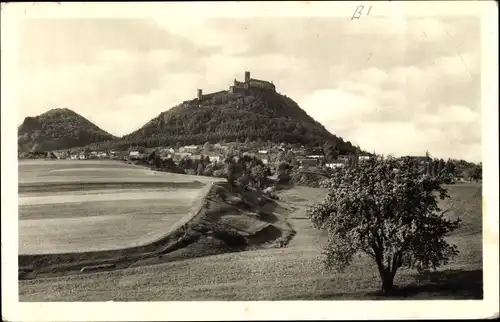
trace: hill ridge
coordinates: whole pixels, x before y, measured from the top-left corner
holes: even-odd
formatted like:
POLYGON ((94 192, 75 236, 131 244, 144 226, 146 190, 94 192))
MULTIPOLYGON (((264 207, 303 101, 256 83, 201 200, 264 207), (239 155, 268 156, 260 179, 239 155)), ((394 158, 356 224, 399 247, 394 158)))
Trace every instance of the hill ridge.
POLYGON ((33 117, 29 116, 25 118, 22 124, 18 126, 18 151, 23 152, 33 151, 32 152, 55 150, 84 146, 97 142, 108 141, 117 139, 117 137, 105 131, 86 118, 72 110, 66 107, 64 108, 55 108, 33 117))
POLYGON ((127 149, 132 146, 155 147, 168 145, 191 144, 243 141, 266 141, 276 143, 299 143, 305 146, 321 146, 326 143, 333 143, 340 153, 353 153, 357 150, 350 142, 328 131, 324 125, 314 119, 291 98, 278 92, 273 82, 252 78, 249 71, 245 71, 244 81, 235 80, 227 89, 204 94, 202 89, 197 89, 195 98, 184 101, 160 113, 138 129, 120 137, 113 136, 77 113, 67 108, 55 108, 35 117, 27 117, 18 129, 18 150, 22 152, 37 150, 47 151, 67 149, 77 147, 89 147, 93 149, 127 149))
POLYGON ((222 141, 243 141, 248 138, 252 141, 262 140, 264 141, 321 145, 328 142, 337 144, 340 152, 354 152, 355 148, 351 143, 331 133, 319 122, 305 112, 293 99, 276 91, 276 86, 271 82, 250 77, 250 72, 246 71, 244 82, 236 80, 225 90, 217 91, 207 94, 203 94, 203 89, 197 89, 197 95, 194 99, 186 100, 160 113, 137 130, 122 136, 115 145, 126 147, 133 145, 139 145, 149 147, 165 145, 182 144, 202 144, 206 142, 216 143, 222 141))

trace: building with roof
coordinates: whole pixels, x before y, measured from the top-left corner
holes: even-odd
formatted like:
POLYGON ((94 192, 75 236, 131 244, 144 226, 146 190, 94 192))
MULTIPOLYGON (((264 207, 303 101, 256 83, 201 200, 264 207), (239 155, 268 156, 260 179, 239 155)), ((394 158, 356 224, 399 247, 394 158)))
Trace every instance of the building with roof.
POLYGON ((200 102, 211 99, 215 96, 222 94, 247 93, 250 90, 260 90, 276 92, 276 86, 271 82, 263 80, 252 78, 249 71, 245 71, 244 77, 244 81, 239 81, 234 79, 233 85, 229 86, 229 90, 225 90, 211 93, 207 94, 203 94, 203 89, 197 89, 197 93, 196 100, 200 102))

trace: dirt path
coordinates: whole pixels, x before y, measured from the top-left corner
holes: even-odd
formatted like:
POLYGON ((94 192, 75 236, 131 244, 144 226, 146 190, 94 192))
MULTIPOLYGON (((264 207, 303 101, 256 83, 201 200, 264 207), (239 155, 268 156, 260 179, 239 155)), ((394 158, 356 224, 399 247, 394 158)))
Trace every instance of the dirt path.
POLYGON ((314 203, 322 199, 326 193, 325 189, 302 187, 294 187, 294 188, 280 192, 280 200, 290 204, 297 208, 294 212, 287 216, 287 220, 296 232, 295 236, 291 240, 286 247, 294 248, 297 247, 315 247, 319 250, 327 237, 325 233, 314 229, 306 213, 309 204, 314 203))

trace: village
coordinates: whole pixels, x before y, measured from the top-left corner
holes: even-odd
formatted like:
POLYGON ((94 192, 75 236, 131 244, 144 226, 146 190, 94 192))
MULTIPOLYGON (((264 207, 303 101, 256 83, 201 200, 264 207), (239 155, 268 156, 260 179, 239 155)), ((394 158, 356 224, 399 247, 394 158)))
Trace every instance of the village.
MULTIPOLYGON (((281 164, 286 164, 289 170, 294 170, 295 173, 303 173, 327 175, 331 170, 344 168, 356 163, 376 157, 375 155, 357 150, 353 153, 342 153, 319 147, 306 147, 300 144, 261 142, 250 142, 248 140, 243 143, 239 142, 227 142, 211 144, 207 142, 202 145, 184 145, 176 144, 176 146, 147 148, 143 147, 131 147, 126 150, 106 149, 93 150, 89 147, 45 152, 31 152, 18 154, 20 159, 82 160, 103 160, 107 159, 136 164, 148 167, 156 171, 160 171, 196 175, 220 176, 225 177, 222 173, 218 175, 216 169, 222 169, 231 157, 235 163, 242 157, 248 157, 259 160, 268 168, 271 174, 276 175, 281 164), (197 168, 202 163, 202 169, 197 168)), ((476 181, 481 179, 481 163, 478 167, 463 160, 440 160, 426 156, 404 156, 417 161, 423 174, 438 176, 444 174, 447 183, 476 181)))
MULTIPOLYGON (((131 148, 126 151, 118 151, 114 150, 104 151, 90 151, 86 149, 66 151, 52 151, 45 153, 26 153, 19 158, 41 158, 65 160, 112 159, 116 160, 131 161, 146 159, 151 152, 156 151, 162 160, 171 160, 177 164, 182 160, 189 159, 193 161, 205 160, 207 158, 212 163, 218 163, 223 161, 229 154, 255 157, 263 161, 263 163, 272 167, 272 163, 287 160, 291 163, 293 162, 301 168, 307 168, 321 166, 332 168, 344 167, 352 156, 347 154, 342 155, 338 155, 336 159, 326 161, 322 149, 309 151, 302 145, 293 145, 282 143, 278 145, 266 146, 240 143, 214 144, 205 143, 204 145, 190 145, 175 147, 141 148, 131 148)), ((370 158, 370 154, 361 154, 357 156, 359 160, 365 160, 370 158)))

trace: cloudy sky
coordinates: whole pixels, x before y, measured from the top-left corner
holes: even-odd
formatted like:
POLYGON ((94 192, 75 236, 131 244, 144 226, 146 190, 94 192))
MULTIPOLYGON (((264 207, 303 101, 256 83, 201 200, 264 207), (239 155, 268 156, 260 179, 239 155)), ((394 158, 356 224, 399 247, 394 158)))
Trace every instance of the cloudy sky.
POLYGON ((138 128, 158 114, 185 100, 195 97, 197 87, 209 92, 227 88, 234 78, 243 79, 245 69, 251 71, 253 77, 273 81, 278 91, 291 97, 308 113, 334 134, 339 135, 366 150, 395 155, 423 155, 427 149, 435 157, 456 157, 479 161, 481 157, 480 32, 480 17, 465 16, 443 19, 432 17, 351 19, 331 17, 257 17, 251 18, 183 19, 28 19, 21 24, 19 37, 19 94, 21 118, 37 115, 53 108, 68 107, 115 135, 124 135, 138 128))

